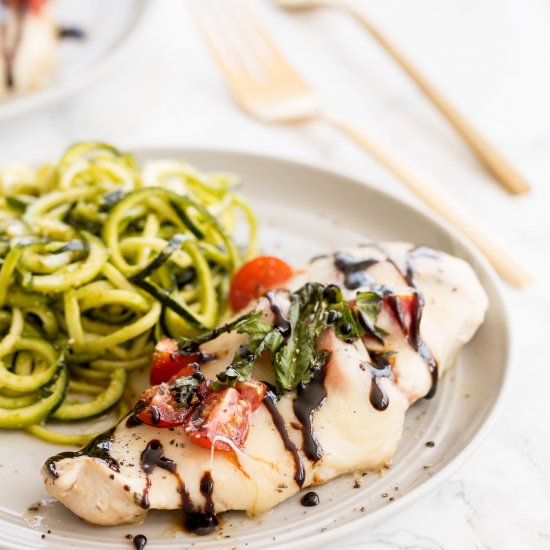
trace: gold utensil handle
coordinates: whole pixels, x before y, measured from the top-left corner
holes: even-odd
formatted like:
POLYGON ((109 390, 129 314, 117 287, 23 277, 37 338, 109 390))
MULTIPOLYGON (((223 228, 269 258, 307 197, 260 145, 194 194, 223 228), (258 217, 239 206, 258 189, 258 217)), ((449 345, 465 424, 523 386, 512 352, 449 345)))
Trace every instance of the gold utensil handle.
POLYGON ((454 203, 450 197, 430 183, 423 180, 415 175, 407 168, 395 156, 384 149, 352 124, 343 119, 328 113, 322 113, 320 119, 345 134, 357 143, 398 178, 427 205, 466 236, 485 256, 502 278, 511 285, 520 288, 524 288, 534 282, 534 277, 504 250, 501 246, 497 244, 478 227, 473 219, 458 207, 454 203))
POLYGON ((515 194, 525 193, 530 190, 529 184, 501 154, 464 118, 402 54, 359 9, 345 2, 335 2, 334 5, 346 10, 360 23, 393 58, 411 78, 455 128, 478 157, 488 169, 509 191, 515 194))

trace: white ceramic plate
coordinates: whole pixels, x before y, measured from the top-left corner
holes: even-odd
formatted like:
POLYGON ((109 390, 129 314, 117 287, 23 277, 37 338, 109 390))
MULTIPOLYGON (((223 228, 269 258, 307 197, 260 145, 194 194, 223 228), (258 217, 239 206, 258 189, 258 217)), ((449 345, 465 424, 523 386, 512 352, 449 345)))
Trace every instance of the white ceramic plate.
POLYGON ((60 59, 59 67, 49 83, 39 90, 10 97, 0 102, 0 121, 53 103, 87 86, 118 62, 126 49, 132 36, 142 21, 149 5, 148 0, 81 0, 57 0, 55 7, 56 21, 62 26, 76 27, 85 31, 87 37, 82 40, 67 39, 59 41, 60 59))
POLYGON ((142 533, 149 538, 148 548, 245 548, 310 548, 345 535, 358 528, 366 529, 407 506, 440 483, 468 457, 493 424, 508 377, 509 331, 503 300, 495 277, 488 265, 470 246, 450 229, 422 212, 372 187, 337 174, 295 163, 256 155, 214 151, 166 149, 139 152, 138 158, 186 158, 205 169, 234 171, 244 177, 244 193, 252 200, 262 226, 262 251, 279 255, 299 266, 315 254, 334 250, 343 246, 373 240, 404 240, 429 245, 469 260, 477 272, 490 298, 490 307, 486 321, 474 339, 461 353, 456 366, 442 381, 435 399, 418 402, 408 411, 404 435, 394 459, 394 464, 384 477, 369 473, 355 489, 353 476, 341 478, 317 489, 322 504, 314 508, 301 507, 298 495, 283 503, 270 513, 253 520, 235 512, 227 514, 222 521, 222 537, 192 537, 182 533, 177 512, 151 512, 144 524, 104 528, 90 526, 47 497, 38 472, 43 460, 60 449, 18 433, 0 433, 0 547, 11 549, 52 548, 59 550, 74 548, 127 549, 133 547, 124 535, 142 533), (38 512, 26 512, 30 504, 45 498, 38 512), (426 441, 435 441, 435 448, 426 448, 426 441))

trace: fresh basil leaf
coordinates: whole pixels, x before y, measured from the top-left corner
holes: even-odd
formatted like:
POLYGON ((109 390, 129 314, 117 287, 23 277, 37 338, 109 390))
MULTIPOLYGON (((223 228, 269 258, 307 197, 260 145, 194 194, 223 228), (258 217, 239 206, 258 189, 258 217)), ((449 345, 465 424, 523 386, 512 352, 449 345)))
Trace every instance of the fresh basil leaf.
MULTIPOLYGON (((200 345, 210 341, 222 334, 227 332, 238 331, 242 327, 249 327, 251 331, 255 321, 261 317, 261 312, 252 311, 219 327, 214 329, 194 338, 177 337, 178 347, 181 351, 188 352, 192 352, 197 351, 200 345)), ((242 330, 243 333, 248 331, 246 330, 242 330)))
POLYGON ((248 319, 245 319, 234 328, 239 333, 243 334, 244 333, 248 334, 252 337, 259 338, 264 338, 269 332, 273 330, 273 325, 265 321, 261 320, 258 315, 258 317, 252 317, 248 319))
POLYGON ((290 336, 286 344, 273 358, 273 363, 277 386, 280 392, 295 390, 300 382, 307 384, 311 379, 315 370, 323 365, 327 355, 316 351, 317 340, 321 332, 327 325, 325 312, 324 297, 325 286, 318 283, 308 283, 291 295, 289 316, 290 326, 290 336))
POLYGON ((280 392, 289 391, 293 388, 293 376, 297 341, 296 336, 296 327, 298 320, 300 309, 300 302, 296 294, 292 294, 290 300, 290 305, 288 317, 290 328, 290 334, 285 344, 272 356, 276 385, 280 392))
POLYGON ((352 342, 362 337, 366 333, 359 320, 357 309, 349 307, 347 303, 341 307, 340 316, 335 324, 335 331, 338 338, 347 342, 352 342))
POLYGON ((279 393, 295 390, 299 384, 307 385, 316 371, 326 363, 328 353, 317 350, 317 341, 322 331, 329 326, 333 326, 337 337, 347 342, 353 342, 367 333, 383 341, 384 331, 375 325, 381 310, 383 297, 375 291, 357 293, 354 307, 350 304, 339 287, 335 285, 324 285, 320 283, 307 283, 299 289, 291 294, 288 316, 289 330, 285 337, 273 324, 262 319, 262 312, 252 312, 244 315, 215 330, 193 339, 179 339, 179 348, 185 351, 196 351, 201 344, 215 338, 222 333, 234 331, 248 336, 247 341, 239 347, 231 363, 224 372, 217 374, 217 380, 213 385, 214 389, 236 385, 240 381, 248 380, 257 362, 264 353, 268 352, 273 366, 275 380, 279 393))
POLYGON ((279 330, 273 330, 265 337, 265 347, 272 353, 276 352, 276 351, 284 342, 284 338, 279 330))
POLYGON ((359 319, 365 330, 368 334, 374 337, 382 343, 385 343, 383 338, 387 333, 375 325, 382 307, 383 296, 374 291, 369 291, 367 292, 358 292, 356 298, 356 305, 359 315, 359 319))
POLYGON ((237 332, 245 332, 244 327, 250 336, 246 343, 240 346, 233 359, 231 365, 228 366, 225 371, 217 375, 218 382, 226 386, 235 386, 236 382, 247 380, 250 376, 257 362, 267 349, 272 356, 284 342, 284 338, 278 330, 274 329, 272 325, 263 321, 256 320, 242 327, 237 332), (256 332, 248 332, 254 330, 256 332))

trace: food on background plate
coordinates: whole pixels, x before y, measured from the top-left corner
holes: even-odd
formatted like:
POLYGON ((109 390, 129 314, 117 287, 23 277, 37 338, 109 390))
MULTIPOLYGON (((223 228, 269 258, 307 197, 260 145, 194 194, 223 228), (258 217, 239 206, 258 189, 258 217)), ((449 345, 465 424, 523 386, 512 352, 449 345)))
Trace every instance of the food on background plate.
POLYGON ((53 0, 0 0, 0 101, 12 94, 35 90, 42 87, 55 71, 58 65, 58 43, 60 38, 71 37, 79 38, 83 36, 80 30, 74 29, 60 29, 55 21, 52 11, 53 0))
MULTIPOLYGON (((461 347, 471 339, 482 322, 489 302, 469 264, 440 252, 403 243, 381 243, 358 247, 317 258, 261 296, 226 324, 200 335, 160 341, 153 357, 158 384, 143 392, 131 413, 112 429, 76 453, 62 453, 48 459, 42 471, 47 490, 85 520, 106 525, 142 520, 149 509, 183 509, 187 529, 198 534, 212 533, 217 523, 216 514, 229 510, 243 510, 251 514, 264 512, 305 488, 354 471, 379 471, 388 467, 402 434, 405 412, 416 400, 435 395, 439 378, 451 367, 461 347), (164 370, 159 367, 164 363, 174 363, 164 370)), ((243 288, 266 290, 264 281, 253 278, 266 272, 246 266, 251 276, 243 288)))
POLYGON ((0 428, 20 428, 52 442, 82 445, 96 435, 58 429, 58 425, 93 418, 108 411, 118 404, 120 416, 128 412, 123 398, 128 372, 148 366, 156 342, 163 337, 191 337, 211 329, 226 318, 229 281, 243 262, 256 254, 256 223, 248 204, 234 191, 240 182, 233 175, 201 173, 182 160, 156 160, 139 167, 133 157, 105 144, 82 143, 69 148, 58 162, 35 168, 14 165, 0 170, 0 428), (248 225, 247 243, 241 248, 231 236, 235 225, 242 220, 248 225))

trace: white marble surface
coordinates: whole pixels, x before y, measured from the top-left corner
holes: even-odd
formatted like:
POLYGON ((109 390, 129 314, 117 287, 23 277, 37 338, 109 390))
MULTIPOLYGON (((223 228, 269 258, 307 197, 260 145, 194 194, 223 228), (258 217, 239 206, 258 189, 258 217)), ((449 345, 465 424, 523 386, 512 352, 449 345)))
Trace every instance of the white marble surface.
MULTIPOLYGON (((550 53, 550 2, 546 0, 363 0, 364 8, 476 125, 514 162, 534 186, 531 194, 518 198, 506 194, 477 163, 462 142, 378 47, 344 16, 327 11, 292 17, 270 8, 268 0, 254 1, 280 46, 335 108, 349 115, 428 178, 436 182, 468 208, 484 227, 538 274, 538 284, 523 292, 507 289, 516 339, 514 384, 498 424, 473 458, 437 491, 373 531, 354 534, 329 548, 484 550, 550 549, 550 446, 549 411, 550 369, 540 343, 550 328, 550 53)), ((216 146, 265 152, 305 160, 349 172, 410 197, 401 185, 353 145, 329 129, 317 126, 290 128, 262 126, 241 113, 232 102, 197 33, 184 0, 157 0, 147 24, 142 28, 122 66, 85 91, 61 104, 0 124, 0 163, 58 155, 72 141, 97 138, 123 146, 165 144, 216 146)))

